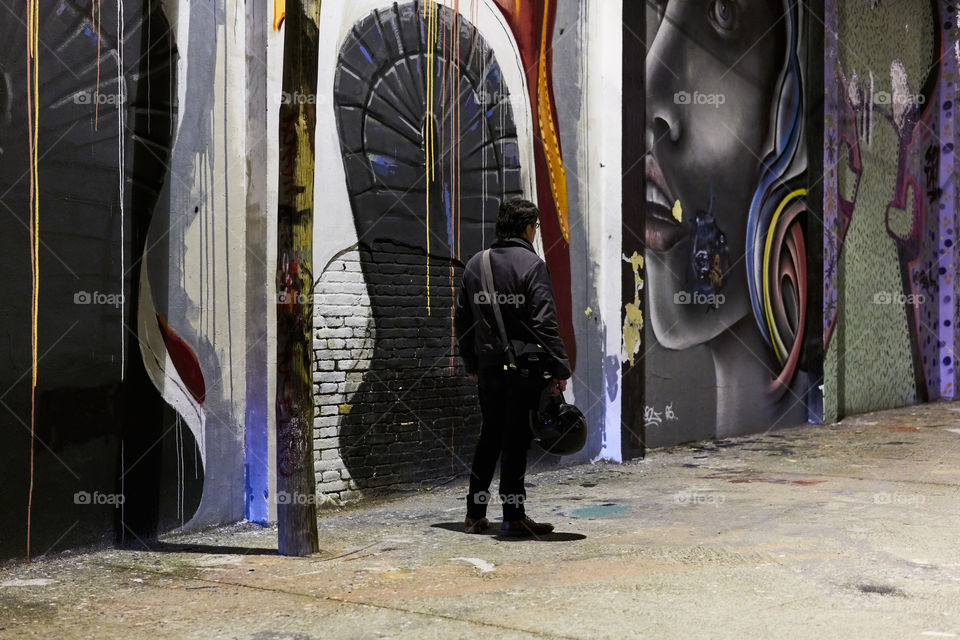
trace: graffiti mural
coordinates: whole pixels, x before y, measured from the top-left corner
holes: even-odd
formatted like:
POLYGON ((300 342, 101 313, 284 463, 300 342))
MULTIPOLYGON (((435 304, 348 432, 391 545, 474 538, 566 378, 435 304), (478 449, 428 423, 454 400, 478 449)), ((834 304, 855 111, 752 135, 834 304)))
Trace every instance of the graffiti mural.
MULTIPOLYGON (((694 416, 678 427, 694 433, 722 436, 804 421, 806 417, 806 378, 803 353, 803 330, 806 319, 807 272, 805 238, 806 156, 804 126, 804 7, 799 1, 777 0, 686 2, 661 0, 646 2, 646 197, 643 278, 648 313, 646 334, 655 345, 625 345, 625 352, 642 353, 656 345, 656 358, 646 361, 647 405, 674 405, 679 416, 694 416), (672 371, 671 384, 658 382, 657 371, 672 371)), ((630 407, 624 413, 638 419, 645 411, 630 407)), ((635 268, 625 254, 626 267, 635 268)))
POLYGON ((401 483, 418 480, 431 454, 458 471, 457 459, 469 459, 465 448, 479 424, 470 404, 448 400, 473 393, 461 372, 450 341, 452 304, 463 263, 495 237, 493 222, 502 199, 523 194, 519 152, 509 90, 503 82, 497 57, 465 16, 443 5, 428 2, 397 5, 358 21, 342 45, 334 93, 347 182, 358 239, 359 255, 377 335, 371 364, 350 404, 355 408, 340 423, 341 456, 355 481, 377 484, 369 475, 379 467, 390 468, 401 483), (398 430, 398 437, 384 436, 404 423, 417 429, 398 430))
MULTIPOLYGON (((0 26, 5 45, 0 56, 0 196, 4 302, 0 423, 7 443, 0 461, 0 505, 9 518, 0 539, 0 557, 32 557, 99 540, 141 546, 172 529, 225 521, 242 514, 242 432, 234 410, 243 408, 243 396, 233 399, 237 372, 242 370, 242 328, 230 314, 243 314, 243 300, 232 296, 235 311, 226 312, 236 285, 214 281, 244 250, 226 239, 225 201, 243 201, 227 177, 225 115, 221 126, 212 115, 222 113, 226 81, 216 82, 216 69, 226 65, 233 38, 210 39, 210 34, 223 27, 231 10, 223 2, 214 7, 144 1, 61 0, 16 4, 0 26), (190 64, 179 52, 188 48, 199 60, 204 50, 209 54, 201 64, 190 64), (193 269, 194 257, 203 256, 203 271, 193 269)), ((243 61, 239 47, 232 59, 243 61)))
POLYGON ((953 361, 955 306, 956 217, 953 195, 953 150, 955 142, 952 114, 956 91, 956 17, 952 8, 934 0, 920 0, 891 4, 826 2, 827 25, 824 206, 824 338, 826 346, 826 417, 953 396, 956 377, 953 361), (911 47, 898 47, 895 42, 908 36, 911 47))
POLYGON ((353 7, 328 11, 325 25, 342 21, 332 78, 332 100, 346 199, 355 234, 338 247, 333 236, 317 238, 324 258, 315 293, 317 336, 319 491, 332 496, 352 490, 407 483, 466 472, 480 422, 475 385, 463 374, 453 335, 453 302, 465 261, 495 240, 494 224, 501 201, 515 197, 536 197, 542 210, 542 235, 537 242, 550 267, 558 297, 565 301, 564 340, 574 348, 570 304, 568 191, 553 92, 552 49, 556 3, 552 0, 522 3, 473 0, 368 4, 365 10, 353 7))
MULTIPOLYGON (((137 261, 165 174, 176 111, 169 92, 176 50, 160 5, 128 5, 99 1, 16 6, 21 15, 3 21, 4 56, 0 61, 0 192, 4 211, 2 240, 4 316, 3 371, 3 428, 7 442, 2 466, 3 510, 9 517, 0 545, 3 555, 40 555, 55 544, 88 540, 112 531, 118 537, 156 528, 159 518, 170 519, 177 507, 162 500, 156 486, 157 476, 166 473, 158 456, 147 456, 142 466, 127 474, 125 467, 162 438, 163 403, 145 373, 136 332, 138 299, 137 261)), ((186 434, 187 459, 195 448, 192 436, 186 434)), ((185 491, 187 503, 196 498, 196 484, 185 491)))

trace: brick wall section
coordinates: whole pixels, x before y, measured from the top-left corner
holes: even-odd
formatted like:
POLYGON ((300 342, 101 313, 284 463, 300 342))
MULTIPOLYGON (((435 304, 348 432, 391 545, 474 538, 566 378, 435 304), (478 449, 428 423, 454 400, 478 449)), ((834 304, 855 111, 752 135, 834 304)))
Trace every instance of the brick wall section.
POLYGON ((427 264, 423 251, 391 243, 376 242, 372 249, 362 248, 345 253, 327 267, 315 291, 315 392, 317 411, 314 433, 318 493, 338 502, 360 499, 364 491, 429 485, 430 481, 468 473, 481 421, 475 385, 466 378, 452 342, 452 303, 463 267, 446 260, 431 260, 430 271, 431 290, 429 314, 426 293, 427 264))
POLYGON ((341 457, 338 433, 341 412, 346 410, 351 395, 359 388, 364 372, 369 368, 372 355, 375 330, 358 254, 355 250, 344 254, 330 264, 323 274, 314 293, 314 370, 313 374, 315 405, 314 432, 314 463, 318 493, 336 501, 357 500, 360 496, 341 457))

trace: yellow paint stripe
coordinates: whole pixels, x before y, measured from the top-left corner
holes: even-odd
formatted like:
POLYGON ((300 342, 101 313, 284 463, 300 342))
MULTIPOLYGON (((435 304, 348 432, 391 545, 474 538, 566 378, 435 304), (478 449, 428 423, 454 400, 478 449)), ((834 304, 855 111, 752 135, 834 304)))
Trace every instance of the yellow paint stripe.
POLYGON ((778 360, 782 364, 788 355, 787 350, 774 329, 772 308, 769 291, 769 283, 768 270, 771 248, 775 227, 780 215, 790 201, 806 194, 806 188, 799 188, 789 193, 778 206, 769 225, 765 242, 762 266, 762 282, 763 304, 765 318, 774 348, 775 354, 778 360))
POLYGON ((38 63, 39 21, 38 17, 39 7, 38 0, 28 0, 27 9, 28 138, 30 162, 30 222, 29 226, 32 284, 31 301, 31 402, 29 462, 30 479, 28 493, 26 555, 30 559, 32 500, 34 485, 35 461, 34 442, 35 438, 36 394, 38 375, 39 259, 39 195, 38 156, 39 84, 38 63))
POLYGON ((557 213, 558 222, 565 242, 569 245, 568 200, 565 173, 556 128, 553 117, 547 82, 547 56, 549 36, 548 31, 548 19, 550 0, 544 0, 537 95, 539 130, 546 162, 549 182, 557 213))
POLYGON ((426 170, 426 194, 425 198, 426 212, 426 302, 427 315, 431 315, 430 264, 430 187, 431 181, 435 179, 434 166, 433 112, 434 82, 434 50, 436 39, 436 4, 430 0, 426 0, 424 7, 425 17, 427 21, 427 64, 425 138, 426 170))

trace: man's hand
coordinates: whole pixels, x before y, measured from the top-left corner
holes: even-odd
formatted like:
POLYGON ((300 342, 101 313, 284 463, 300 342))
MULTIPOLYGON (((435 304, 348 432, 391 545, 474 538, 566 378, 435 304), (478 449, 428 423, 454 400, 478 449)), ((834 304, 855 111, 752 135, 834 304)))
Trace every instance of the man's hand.
POLYGON ((476 382, 478 381, 478 375, 475 373, 469 373, 467 374, 469 378, 471 381, 476 382))
POLYGON ((560 379, 554 378, 552 382, 551 393, 552 396, 557 396, 564 391, 565 391, 567 382, 566 379, 560 379))

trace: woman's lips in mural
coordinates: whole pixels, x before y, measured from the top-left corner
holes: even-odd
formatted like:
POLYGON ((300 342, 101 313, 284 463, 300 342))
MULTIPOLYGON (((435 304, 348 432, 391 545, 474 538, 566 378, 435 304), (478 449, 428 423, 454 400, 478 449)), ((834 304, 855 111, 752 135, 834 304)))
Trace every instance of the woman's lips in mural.
POLYGON ((661 169, 655 158, 651 155, 647 155, 645 166, 646 181, 645 210, 646 214, 645 225, 645 241, 648 248, 658 252, 668 251, 689 233, 689 229, 673 216, 673 204, 675 200, 665 180, 661 169))

